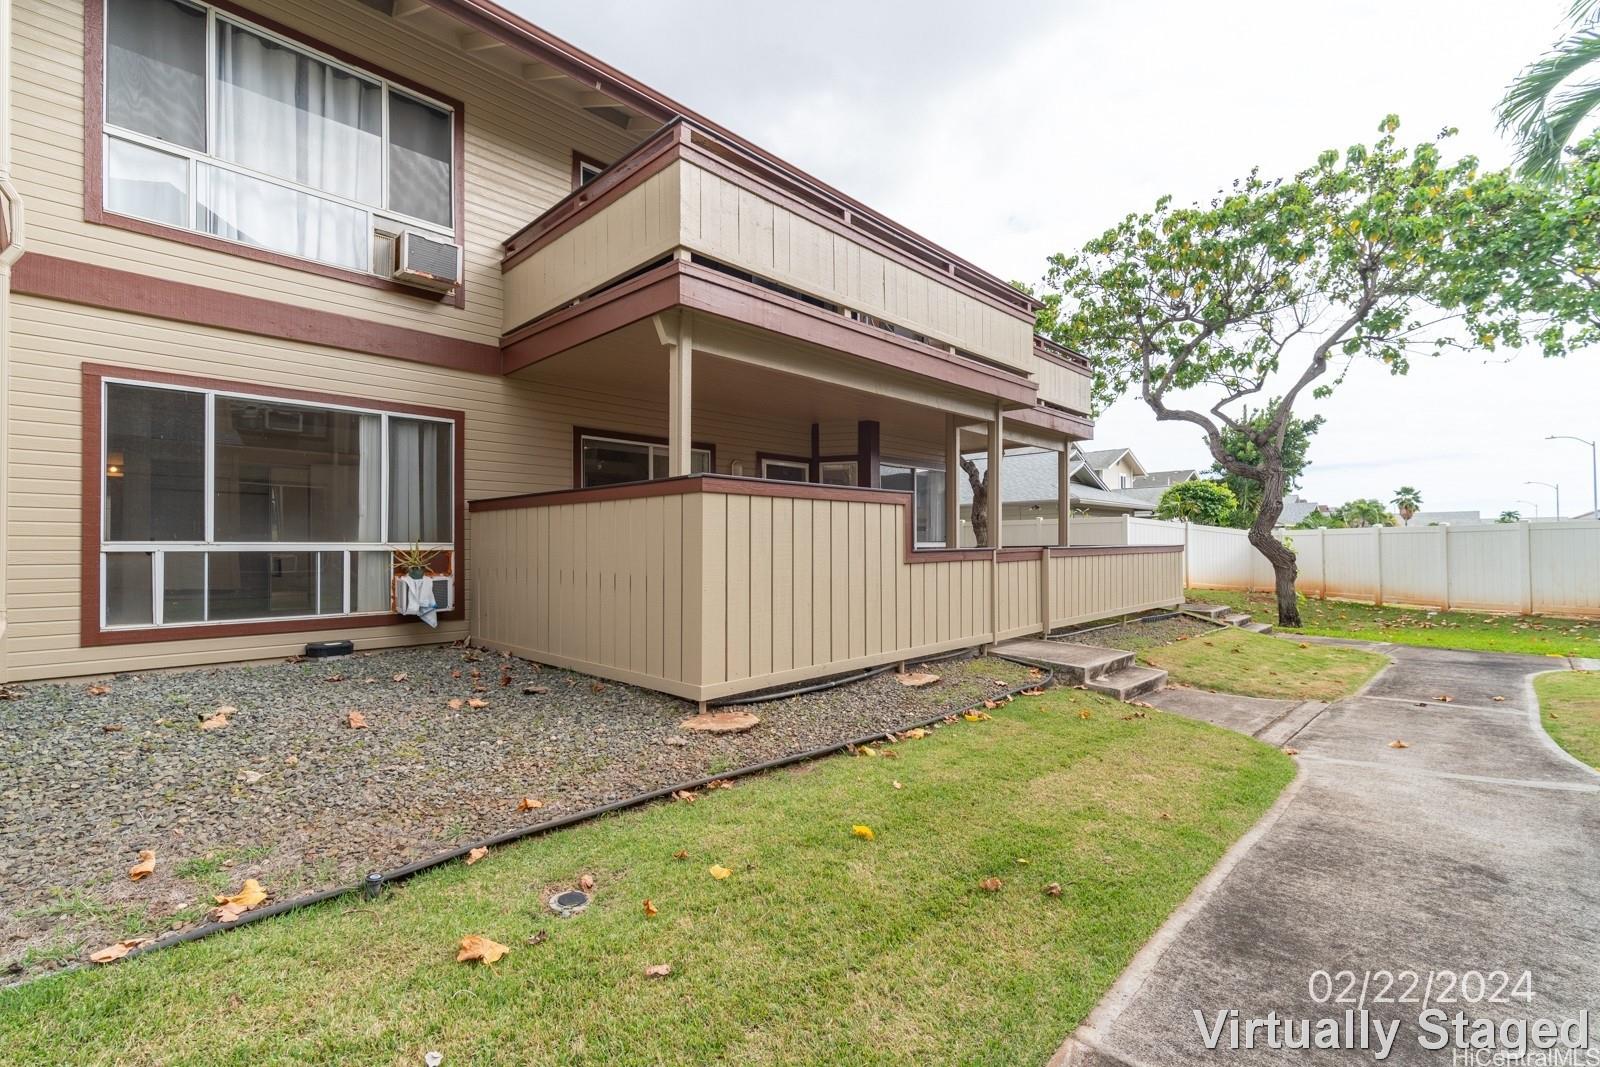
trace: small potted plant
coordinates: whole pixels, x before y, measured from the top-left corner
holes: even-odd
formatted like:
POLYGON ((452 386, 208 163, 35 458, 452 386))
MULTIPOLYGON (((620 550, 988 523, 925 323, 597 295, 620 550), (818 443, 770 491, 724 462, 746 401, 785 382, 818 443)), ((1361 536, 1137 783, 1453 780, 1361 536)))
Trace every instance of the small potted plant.
POLYGON ((395 556, 396 565, 405 568, 409 577, 415 579, 419 579, 425 576, 427 566, 439 553, 435 550, 421 550, 419 544, 414 543, 410 548, 396 551, 395 556))

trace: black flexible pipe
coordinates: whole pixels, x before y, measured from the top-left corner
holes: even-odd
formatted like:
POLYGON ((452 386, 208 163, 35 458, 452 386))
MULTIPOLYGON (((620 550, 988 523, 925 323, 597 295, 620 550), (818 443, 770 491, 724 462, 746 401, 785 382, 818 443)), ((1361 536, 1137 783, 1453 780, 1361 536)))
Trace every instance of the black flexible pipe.
MULTIPOLYGON (((889 738, 891 734, 927 727, 978 707, 975 703, 964 709, 945 712, 909 724, 753 764, 735 770, 672 785, 594 807, 553 820, 505 832, 379 874, 379 885, 406 879, 418 873, 464 857, 474 848, 499 846, 532 836, 540 836, 609 814, 662 799, 678 792, 699 789, 713 781, 736 779, 819 758, 889 738)), ((373 883, 369 880, 357 885, 334 888, 278 902, 247 912, 231 922, 211 922, 164 936, 132 950, 122 959, 130 959, 157 950, 192 941, 349 894, 373 891, 373 883)), ((1044 671, 1041 677, 999 693, 1000 698, 1011 698, 1028 689, 1048 687, 1054 682, 1054 671, 1031 664, 1023 664, 1044 671)), ((920 660, 916 662, 939 662, 956 657, 952 655, 936 660, 920 660)), ((50 973, 61 974, 76 967, 50 973)))
MULTIPOLYGON (((855 674, 847 675, 811 684, 749 696, 733 696, 706 702, 708 707, 742 706, 766 702, 826 690, 872 678, 896 668, 899 663, 890 663, 855 674)), ((926 664, 946 662, 952 659, 969 657, 976 653, 974 649, 963 649, 955 652, 931 658, 923 658, 906 661, 926 664)))

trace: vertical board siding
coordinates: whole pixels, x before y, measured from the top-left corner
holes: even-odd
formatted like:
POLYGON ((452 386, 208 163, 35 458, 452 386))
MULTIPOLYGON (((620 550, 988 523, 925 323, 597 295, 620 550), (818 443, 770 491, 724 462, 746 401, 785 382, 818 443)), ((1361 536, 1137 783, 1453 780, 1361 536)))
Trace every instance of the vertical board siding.
POLYGON ((1183 554, 1175 552, 1051 557, 1051 624, 1053 628, 1129 613, 1179 605, 1183 602, 1183 554))
MULTIPOLYGON (((862 311, 1032 375, 1045 363, 1033 354, 1033 324, 945 284, 827 228, 776 201, 755 194, 692 163, 680 162, 678 219, 683 247, 843 306, 862 311)), ((1080 410, 1083 400, 1074 393, 1068 405, 1080 410)))

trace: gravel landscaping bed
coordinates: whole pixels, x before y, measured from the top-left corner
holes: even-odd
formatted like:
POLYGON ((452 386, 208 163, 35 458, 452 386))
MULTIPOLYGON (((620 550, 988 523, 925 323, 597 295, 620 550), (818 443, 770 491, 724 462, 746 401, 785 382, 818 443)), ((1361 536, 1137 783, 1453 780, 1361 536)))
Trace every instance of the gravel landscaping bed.
POLYGON ((1080 632, 1054 635, 1058 640, 1136 652, 1217 631, 1217 626, 1187 616, 1179 615, 1147 622, 1135 620, 1111 627, 1093 628, 1080 632))
POLYGON ((217 893, 236 891, 246 877, 258 879, 274 900, 358 881, 367 870, 392 868, 474 840, 670 785, 959 710, 1028 680, 1028 669, 992 658, 948 661, 928 667, 942 679, 925 689, 908 689, 889 674, 830 690, 750 706, 762 722, 747 733, 711 737, 679 729, 695 707, 672 697, 490 653, 450 645, 324 660, 118 676, 105 686, 35 684, 0 705, 0 968, 13 977, 80 961, 88 952, 125 937, 157 935, 205 920, 217 893), (155 873, 134 883, 126 873, 146 848, 156 853, 155 873), (221 727, 200 725, 224 705, 236 709, 221 727), (534 811, 517 810, 524 797, 540 803, 534 811), (366 720, 364 729, 351 726, 351 711, 366 720))

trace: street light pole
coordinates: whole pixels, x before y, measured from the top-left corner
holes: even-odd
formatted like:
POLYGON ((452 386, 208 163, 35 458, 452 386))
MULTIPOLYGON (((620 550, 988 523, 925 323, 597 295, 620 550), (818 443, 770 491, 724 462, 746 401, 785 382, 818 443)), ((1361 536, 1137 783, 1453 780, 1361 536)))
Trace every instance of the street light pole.
POLYGON ((1525 504, 1531 506, 1534 510, 1534 519, 1537 520, 1539 513, 1539 505, 1537 502, 1528 500, 1519 499, 1515 501, 1520 504, 1525 504))
POLYGON ((1560 489, 1558 483, 1549 483, 1533 480, 1528 480, 1523 484, 1536 484, 1553 489, 1555 494, 1555 521, 1561 521, 1560 489))
POLYGON ((1578 441, 1591 447, 1592 501, 1592 508, 1591 517, 1596 520, 1600 520, 1600 451, 1596 442, 1571 435, 1548 435, 1546 440, 1561 439, 1566 439, 1578 441))

